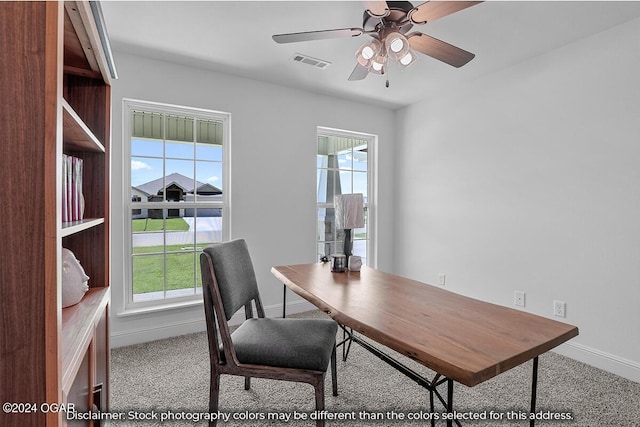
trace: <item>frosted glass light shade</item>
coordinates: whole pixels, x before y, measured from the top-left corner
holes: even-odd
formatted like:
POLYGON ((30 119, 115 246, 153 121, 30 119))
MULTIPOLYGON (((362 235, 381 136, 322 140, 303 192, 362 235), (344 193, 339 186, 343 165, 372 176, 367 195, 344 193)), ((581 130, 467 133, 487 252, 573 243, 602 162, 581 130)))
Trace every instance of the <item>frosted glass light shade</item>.
POLYGON ((398 61, 402 68, 405 68, 412 64, 416 61, 417 57, 417 55, 410 49, 409 49, 406 54, 402 57, 398 59, 398 61))
POLYGON ((387 57, 383 54, 377 54, 371 61, 371 65, 369 71, 374 74, 384 74, 387 61, 387 57))
POLYGON ((385 38, 385 45, 388 56, 398 62, 400 58, 404 57, 409 50, 409 45, 408 41, 405 36, 398 32, 390 32, 385 38))
POLYGON ((356 52, 356 58, 359 64, 367 68, 371 66, 372 59, 380 52, 382 45, 377 39, 373 39, 368 42, 363 44, 356 52))

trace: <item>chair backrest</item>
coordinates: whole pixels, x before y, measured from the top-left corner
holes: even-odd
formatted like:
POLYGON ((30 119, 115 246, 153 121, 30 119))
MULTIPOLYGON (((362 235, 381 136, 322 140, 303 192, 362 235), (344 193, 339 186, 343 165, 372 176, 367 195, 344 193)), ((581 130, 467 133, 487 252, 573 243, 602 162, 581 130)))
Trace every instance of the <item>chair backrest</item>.
POLYGON ((225 316, 227 321, 241 308, 245 306, 253 300, 259 298, 257 283, 252 263, 246 242, 242 238, 208 247, 202 250, 212 258, 213 270, 220 293, 225 316))
POLYGON ((264 317, 264 311, 259 295, 255 275, 246 242, 242 240, 236 240, 211 246, 204 249, 200 256, 201 273, 203 285, 203 296, 212 369, 217 369, 219 364, 230 362, 238 364, 230 334, 228 320, 244 305, 246 318, 253 318, 252 301, 255 301, 258 317, 264 317), (219 345, 221 340, 222 350, 219 345))

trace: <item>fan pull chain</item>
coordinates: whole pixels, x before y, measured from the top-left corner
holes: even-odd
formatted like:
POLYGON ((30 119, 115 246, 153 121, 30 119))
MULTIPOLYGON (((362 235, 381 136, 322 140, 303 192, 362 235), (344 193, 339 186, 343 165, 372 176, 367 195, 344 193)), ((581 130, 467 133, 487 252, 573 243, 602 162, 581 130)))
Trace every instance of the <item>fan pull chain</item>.
POLYGON ((386 88, 389 88, 390 84, 389 83, 389 68, 386 68, 385 66, 385 70, 386 82, 385 84, 386 88))

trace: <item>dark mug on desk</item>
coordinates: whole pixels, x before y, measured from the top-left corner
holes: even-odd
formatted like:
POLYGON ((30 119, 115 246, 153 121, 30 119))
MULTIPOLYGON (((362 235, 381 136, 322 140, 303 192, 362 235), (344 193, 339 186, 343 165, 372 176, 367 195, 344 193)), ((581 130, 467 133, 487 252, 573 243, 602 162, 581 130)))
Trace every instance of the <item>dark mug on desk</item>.
POLYGON ((343 254, 335 254, 330 256, 333 258, 331 271, 334 272, 344 272, 346 267, 346 264, 347 260, 345 255, 343 254))

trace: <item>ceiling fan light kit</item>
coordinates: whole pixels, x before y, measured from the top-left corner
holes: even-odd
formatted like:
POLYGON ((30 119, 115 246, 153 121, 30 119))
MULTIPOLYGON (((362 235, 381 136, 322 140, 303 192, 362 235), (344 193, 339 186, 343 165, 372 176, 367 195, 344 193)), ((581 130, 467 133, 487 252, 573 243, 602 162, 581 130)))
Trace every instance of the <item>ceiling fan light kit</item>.
POLYGON ((374 38, 360 46, 356 53, 356 59, 359 65, 366 68, 369 73, 378 74, 385 74, 388 60, 391 59, 397 62, 401 68, 405 68, 415 62, 417 57, 411 48, 406 37, 397 31, 392 31, 387 34, 382 44, 378 39, 374 38))
POLYGON ((364 1, 365 10, 363 16, 362 28, 349 28, 273 35, 273 40, 279 43, 287 43, 345 37, 356 37, 367 33, 372 39, 361 45, 355 53, 357 63, 348 80, 362 80, 369 74, 385 74, 390 59, 396 63, 403 69, 415 62, 417 58, 416 51, 456 67, 461 67, 474 58, 474 54, 419 32, 406 33, 415 25, 422 25, 467 8, 482 1, 428 1, 415 7, 408 1, 364 1))

